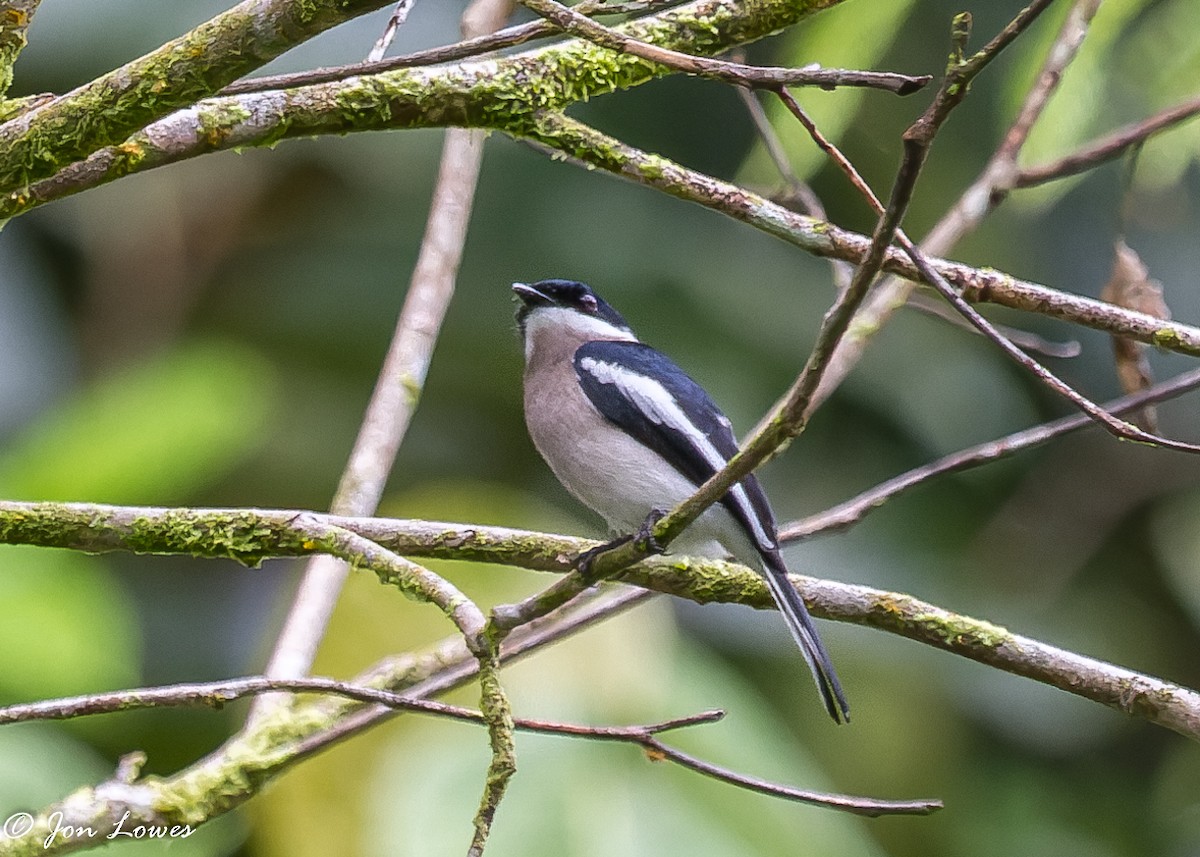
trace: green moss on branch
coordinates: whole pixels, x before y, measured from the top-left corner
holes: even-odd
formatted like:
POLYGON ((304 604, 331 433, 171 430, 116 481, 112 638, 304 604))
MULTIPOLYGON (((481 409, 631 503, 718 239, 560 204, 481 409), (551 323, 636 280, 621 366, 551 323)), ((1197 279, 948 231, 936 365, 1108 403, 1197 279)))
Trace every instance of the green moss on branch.
MULTIPOLYGON (((191 105, 309 38, 344 21, 386 5, 385 0, 247 0, 184 35, 34 111, 0 128, 0 187, 16 191, 31 182, 46 177, 105 146, 118 144, 137 130, 179 108, 191 105)), ((0 83, 4 83, 4 61, 23 45, 23 33, 0 26, 0 83), (13 33, 8 46, 3 39, 6 33, 13 33)))

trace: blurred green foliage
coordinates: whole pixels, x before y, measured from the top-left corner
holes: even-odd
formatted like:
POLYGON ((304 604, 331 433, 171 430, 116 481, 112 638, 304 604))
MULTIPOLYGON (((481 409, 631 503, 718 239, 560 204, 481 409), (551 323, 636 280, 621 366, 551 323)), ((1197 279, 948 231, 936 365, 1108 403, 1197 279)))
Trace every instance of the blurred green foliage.
MULTIPOLYGON (((419 248, 441 137, 423 131, 289 143, 274 150, 227 153, 130 178, 18 218, 0 239, 0 496, 125 503, 326 507, 354 436, 419 248)), ((518 776, 499 814, 491 854, 589 854, 1192 857, 1200 846, 1200 750, 1183 739, 1076 698, 879 633, 822 623, 855 709, 853 725, 835 730, 823 717, 784 630, 769 614, 659 601, 512 668, 508 680, 518 714, 597 723, 648 722, 719 706, 728 721, 675 736, 681 745, 724 764, 797 785, 892 797, 942 796, 948 808, 931 818, 860 820, 751 795, 645 759, 634 749, 520 735, 518 776)), ((713 392, 744 432, 794 377, 832 293, 828 264, 710 212, 555 161, 492 135, 458 286, 418 413, 393 474, 384 512, 598 534, 600 525, 569 500, 534 454, 520 419, 519 360, 507 283, 553 275, 585 278, 713 392)), ((980 471, 941 479, 885 506, 852 531, 789 550, 795 571, 903 591, 1042 639, 1194 686, 1200 683, 1200 468, 1192 459, 1117 443, 1092 431, 980 471)), ((0 703, 131 685, 249 674, 261 668, 300 567, 283 562, 252 572, 215 562, 0 549, 0 703)), ((818 510, 929 458, 1063 413, 1063 406, 975 337, 924 316, 901 313, 801 439, 762 474, 782 520, 818 510)), ((460 853, 486 765, 481 730, 406 716, 294 768, 242 812, 166 849, 173 854, 311 855, 460 853)), ((1199 59, 1194 0, 1109 0, 1028 149, 1029 164, 1053 158, 1095 135, 1195 94, 1199 59)), ((154 712, 0 730, 0 814, 41 805, 109 773, 120 753, 146 748, 151 772, 167 773, 208 752, 237 725, 244 707, 228 712, 154 712)), ((1094 296, 1108 276, 1124 180, 1121 163, 1011 199, 954 256, 1094 296)), ((670 79, 580 105, 574 113, 636 144, 768 193, 781 188, 736 96, 712 81, 670 79)), ((748 51, 750 61, 939 72, 946 59, 950 15, 970 8, 979 45, 1022 4, 857 0, 748 51)), ((59 0, 40 9, 16 74, 16 94, 70 88, 201 21, 227 4, 214 0, 147 6, 127 0, 59 0)), ((1152 139, 1140 157, 1125 227, 1179 319, 1200 319, 1194 272, 1200 268, 1200 122, 1152 139)), ((920 235, 979 171, 1011 120, 1069 4, 1059 3, 981 78, 939 138, 906 227, 920 235)), ((450 632, 436 611, 410 603, 364 574, 351 578, 317 668, 337 677, 450 632)), ((928 97, 805 91, 797 95, 882 193, 899 162, 898 136, 928 97)), ((772 102, 768 104, 797 171, 812 181, 836 223, 869 230, 871 214, 772 102)), ((995 317, 1084 346, 1083 356, 1052 368, 1098 399, 1117 391, 1106 337, 1009 312, 995 317)), ((386 11, 330 33, 272 65, 281 70, 359 60, 379 33, 386 11)), ((545 577, 502 567, 444 563, 437 567, 485 605, 535 590, 545 577)), ((395 46, 400 51, 453 40, 464 3, 418 4, 395 46)), ((1161 408, 1166 433, 1194 438, 1199 408, 1187 399, 1161 408)), ((1181 357, 1151 356, 1160 377, 1188 364, 1181 357)))

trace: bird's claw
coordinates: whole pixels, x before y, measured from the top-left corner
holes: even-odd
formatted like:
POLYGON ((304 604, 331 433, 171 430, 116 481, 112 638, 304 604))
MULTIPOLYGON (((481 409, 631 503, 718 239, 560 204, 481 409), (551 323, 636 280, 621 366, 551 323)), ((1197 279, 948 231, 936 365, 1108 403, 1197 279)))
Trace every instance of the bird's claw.
POLYGON ((640 526, 634 537, 635 544, 638 549, 649 554, 661 554, 665 552, 665 546, 660 544, 654 534, 655 525, 665 516, 664 510, 652 509, 640 526))

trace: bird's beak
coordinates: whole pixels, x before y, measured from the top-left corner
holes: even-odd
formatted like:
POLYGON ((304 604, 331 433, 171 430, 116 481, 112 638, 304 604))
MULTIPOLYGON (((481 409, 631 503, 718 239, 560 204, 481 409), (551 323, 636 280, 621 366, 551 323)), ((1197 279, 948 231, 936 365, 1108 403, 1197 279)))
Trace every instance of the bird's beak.
POLYGON ((549 305, 553 303, 552 299, 532 286, 524 283, 517 282, 512 284, 512 290, 525 306, 530 307, 542 305, 549 305))

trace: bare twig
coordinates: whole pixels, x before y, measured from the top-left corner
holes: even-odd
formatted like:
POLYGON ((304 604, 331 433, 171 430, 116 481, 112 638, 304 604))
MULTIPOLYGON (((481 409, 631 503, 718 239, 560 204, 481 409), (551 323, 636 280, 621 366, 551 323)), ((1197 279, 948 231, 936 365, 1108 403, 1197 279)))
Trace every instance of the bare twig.
POLYGON ((1165 110, 1146 119, 1126 126, 1098 139, 1067 156, 1047 164, 1020 169, 1013 183, 1014 188, 1032 187, 1089 170, 1118 157, 1131 147, 1143 143, 1155 134, 1193 118, 1200 113, 1200 96, 1165 110))
POLYGON ((382 34, 369 53, 366 62, 375 63, 382 59, 394 39, 396 34, 406 21, 415 3, 415 0, 398 0, 382 34))
MULTIPOLYGON (((29 818, 29 829, 19 839, 10 839, 0 830, 0 855, 57 854, 106 843, 104 833, 118 824, 162 825, 166 822, 191 829, 234 808, 256 794, 265 781, 305 757, 303 736, 315 734, 341 717, 345 721, 367 712, 394 713, 374 704, 364 711, 336 707, 328 697, 298 704, 298 709, 265 720, 250 734, 236 737, 214 754, 169 777, 134 782, 141 754, 133 754, 112 780, 83 788, 29 818), (76 833, 69 838, 57 834, 67 825, 76 833), (85 830, 101 831, 91 836, 85 830)), ((504 659, 512 660, 649 598, 652 594, 630 586, 587 607, 552 619, 553 626, 524 629, 511 637, 504 659)), ((480 664, 464 649, 457 635, 455 654, 443 657, 444 643, 421 665, 428 680, 421 682, 417 670, 399 666, 390 672, 400 687, 413 684, 407 695, 427 694, 473 681, 480 664)), ((360 706, 355 701, 340 699, 342 706, 360 706)))
POLYGON ((1003 140, 980 174, 955 203, 939 220, 920 245, 922 252, 934 255, 946 253, 965 235, 974 230, 986 215, 1004 199, 1015 185, 1018 173, 1018 159, 1028 137, 1058 87, 1067 68, 1079 52, 1101 0, 1076 0, 1049 51, 1034 85, 1026 96, 1003 140))
POLYGON ((885 801, 815 792, 778 785, 762 779, 739 774, 668 746, 653 736, 648 736, 638 742, 644 747, 652 760, 663 758, 709 777, 755 792, 794 801, 833 808, 868 817, 878 817, 888 815, 927 815, 944 807, 940 800, 885 801))
MULTIPOLYGON (((1078 357, 1082 350, 1082 344, 1077 340, 1054 341, 1032 332, 996 323, 997 329, 1024 350, 1039 353, 1049 357, 1064 359, 1078 357)), ((979 331, 943 302, 930 295, 917 292, 909 296, 906 307, 945 321, 960 329, 967 331, 974 335, 983 336, 979 331)))
POLYGON ((799 68, 759 67, 695 56, 667 49, 641 41, 597 22, 554 0, 519 0, 526 6, 564 31, 611 49, 631 54, 685 73, 716 79, 744 87, 771 88, 784 85, 817 86, 827 90, 842 86, 858 86, 882 89, 900 95, 908 95, 920 90, 932 79, 928 76, 913 76, 894 73, 825 69, 815 66, 799 68))
MULTIPOLYGON (((393 462, 418 404, 441 325, 454 292, 456 276, 461 259, 482 157, 482 133, 451 128, 447 133, 425 233, 397 326, 357 438, 333 501, 332 511, 337 514, 370 515, 381 498, 393 462)), ((328 556, 312 559, 265 671, 272 678, 299 677, 309 669, 346 577, 346 566, 328 556)), ((497 27, 508 14, 508 0, 497 0, 491 23, 497 27)), ((269 702, 265 697, 253 712, 256 717, 269 702)))
MULTIPOLYGON (((1003 143, 981 174, 920 244, 925 255, 941 255, 947 253, 964 233, 975 226, 990 208, 993 193, 1011 180, 1021 146, 1082 41, 1098 0, 1077 0, 1052 47, 1035 86, 1028 95, 1003 143)), ((859 361, 874 332, 882 328, 894 312, 908 301, 916 284, 893 276, 883 279, 864 307, 861 317, 835 357, 823 395, 831 393, 859 361)), ((955 104, 943 94, 952 87, 958 99, 964 95, 972 77, 982 69, 977 58, 993 56, 1045 9, 1048 2, 1027 6, 1006 29, 970 60, 964 60, 959 48, 931 110, 955 104)), ((964 29, 957 38, 965 45, 969 20, 958 22, 964 29)))
MULTIPOLYGON (((98 714, 167 707, 206 706, 219 709, 236 700, 269 692, 285 692, 293 694, 330 694, 365 703, 376 703, 392 709, 422 713, 475 723, 484 723, 484 717, 479 711, 429 700, 413 698, 393 691, 321 677, 286 679, 270 679, 263 675, 217 681, 137 688, 16 704, 0 707, 0 725, 39 720, 58 720, 98 714)), ((560 731, 570 734, 582 734, 589 728, 562 724, 558 731, 552 725, 536 729, 543 732, 560 731)), ((524 728, 525 721, 518 721, 518 728, 524 728)), ((542 727, 541 721, 530 721, 542 727)), ((706 722, 707 718, 692 722, 706 722)))
MULTIPOLYGON (((533 40, 556 35, 562 32, 554 24, 543 19, 505 28, 494 33, 472 37, 451 45, 419 51, 374 62, 365 62, 301 72, 251 78, 231 84, 221 91, 220 95, 233 95, 296 87, 343 80, 355 76, 456 61, 527 43, 533 40)), ((683 0, 650 0, 646 2, 606 3, 601 0, 585 0, 573 8, 582 14, 595 15, 634 12, 650 12, 679 4, 683 0)))
MULTIPOLYGON (((737 92, 750 113, 767 153, 787 185, 789 197, 799 204, 799 210, 812 217, 822 220, 826 219, 824 206, 808 184, 802 181, 793 171, 781 142, 755 93, 747 88, 737 88, 737 92)), ((1077 356, 1082 346, 1076 341, 1061 343, 1051 341, 1030 332, 998 325, 1005 335, 1025 349, 1060 358, 1077 356)), ((927 314, 977 335, 983 335, 952 310, 922 294, 917 293, 910 296, 907 304, 910 308, 927 314)), ((853 269, 849 264, 838 260, 832 260, 833 280, 839 291, 847 286, 853 269)), ((866 336, 865 332, 848 335, 835 354, 835 366, 839 367, 853 347, 850 343, 860 336, 866 336)), ((832 378, 841 378, 844 372, 832 366, 827 373, 827 384, 832 378)), ((870 296, 861 313, 870 318, 870 306, 876 302, 870 296)), ((819 143, 825 140, 813 126, 809 133, 819 135, 819 143)), ((818 391, 818 400, 825 395, 824 391, 818 391)), ((882 282, 876 291, 883 288, 882 282)))
MULTIPOLYGON (((205 705, 218 708, 240 698, 266 692, 316 693, 337 695, 360 702, 378 704, 393 710, 426 714, 477 724, 487 723, 483 712, 391 691, 325 678, 273 680, 257 676, 212 682, 140 688, 0 707, 0 724, 46 720, 61 720, 96 714, 166 707, 205 705)), ((667 732, 715 722, 726 716, 722 710, 712 710, 651 724, 623 726, 592 726, 526 718, 514 718, 513 726, 520 731, 616 743, 631 743, 643 747, 652 760, 665 760, 738 787, 788 800, 829 807, 865 816, 928 814, 943 807, 938 800, 890 801, 797 789, 738 773, 691 756, 664 743, 658 736, 667 732)), ((123 782, 136 782, 136 771, 120 775, 123 782)))
MULTIPOLYGON (((802 541, 818 535, 844 530, 854 525, 888 501, 911 488, 944 474, 963 471, 1045 443, 1060 436, 1096 424, 1087 414, 1075 414, 955 452, 890 479, 830 509, 784 525, 780 528, 780 540, 785 543, 802 541)), ((1115 414, 1129 413, 1147 405, 1165 400, 1200 387, 1200 369, 1184 373, 1141 392, 1114 400, 1104 405, 1105 410, 1115 414)))
MULTIPOLYGON (((793 169, 782 144, 769 119, 756 93, 748 88, 738 87, 736 91, 747 109, 767 153, 786 184, 789 198, 794 201, 802 213, 819 220, 827 220, 824 205, 813 189, 797 175, 793 169)), ((853 273, 853 266, 844 261, 833 259, 831 263, 832 279, 838 291, 843 291, 848 287, 853 273)))
MULTIPOLYGON (((1200 445, 1183 442, 1151 433, 1113 415, 1060 379, 1048 369, 1025 353, 971 306, 945 279, 902 231, 895 232, 897 241, 926 281, 947 300, 953 308, 1012 359, 1040 380, 1050 389, 1065 398, 1117 437, 1139 441, 1183 452, 1200 453, 1200 445)), ((816 129, 815 125, 785 90, 780 95, 823 150, 827 151, 876 212, 882 210, 882 204, 846 157, 816 129)), ((913 151, 913 157, 920 157, 919 148, 929 144, 918 140, 928 132, 921 129, 910 142, 906 133, 907 151, 913 151)), ((912 127, 920 129, 921 120, 912 127)))

